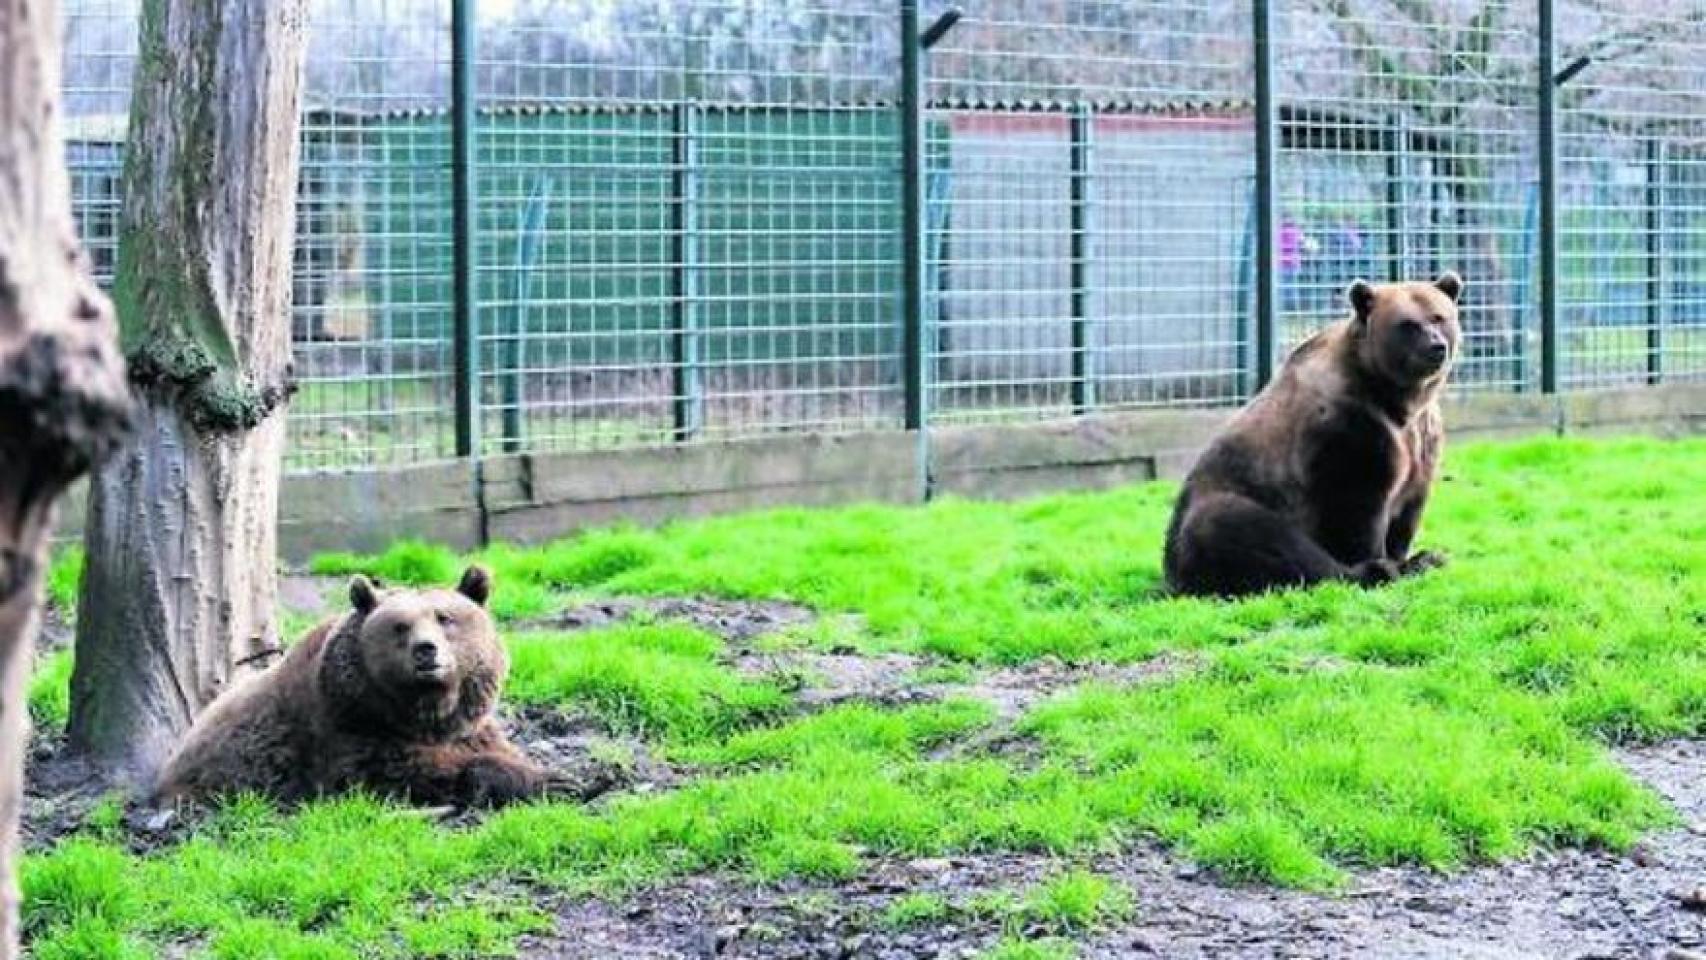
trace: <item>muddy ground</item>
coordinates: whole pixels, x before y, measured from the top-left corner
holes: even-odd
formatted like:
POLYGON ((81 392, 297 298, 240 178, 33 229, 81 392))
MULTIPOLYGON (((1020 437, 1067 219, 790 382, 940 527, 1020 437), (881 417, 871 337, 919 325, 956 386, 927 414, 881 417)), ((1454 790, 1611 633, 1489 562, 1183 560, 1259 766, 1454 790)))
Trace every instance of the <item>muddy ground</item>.
MULTIPOLYGON (((1228 885, 1153 844, 1074 863, 1120 881, 1133 895, 1132 917, 1113 928, 1074 937, 1082 957, 1251 958, 1654 958, 1706 960, 1706 916, 1682 896, 1706 884, 1706 742, 1681 742, 1618 752, 1622 765, 1674 805, 1684 825, 1656 833, 1628 853, 1564 850, 1447 876, 1413 868, 1358 872, 1345 892, 1332 896, 1228 885)), ((882 922, 883 909, 903 894, 931 891, 958 905, 989 891, 1020 890, 1070 865, 1041 855, 985 855, 939 859, 876 861, 854 882, 761 887, 734 876, 698 876, 616 902, 564 897, 546 905, 558 914, 554 932, 524 939, 520 956, 534 960, 613 958, 958 958, 975 956, 1008 933, 1046 935, 965 911, 914 929, 891 929, 882 922)), ((810 622, 811 612, 788 604, 687 599, 603 601, 574 608, 535 626, 590 628, 638 616, 687 621, 727 638, 731 664, 744 672, 802 678, 798 699, 804 711, 851 700, 901 704, 952 695, 984 698, 1008 721, 1056 690, 1091 679, 1120 683, 1153 681, 1193 669, 1189 657, 1170 657, 1130 667, 1074 666, 1048 660, 929 683, 919 680, 929 661, 914 656, 762 650, 755 639, 810 622)), ((549 711, 518 710, 505 715, 516 742, 559 775, 584 785, 585 798, 668 789, 683 778, 638 741, 612 737, 589 718, 549 711)), ((39 848, 81 825, 106 790, 52 737, 37 737, 32 746, 23 831, 26 846, 39 848)), ((177 842, 199 819, 195 811, 159 811, 131 801, 122 819, 133 846, 141 851, 177 842)), ((1006 749, 998 722, 996 732, 950 750, 1006 749)), ((285 594, 305 606, 317 591, 298 583, 285 594)), ((64 642, 64 624, 53 621, 44 638, 49 645, 64 642)))
MULTIPOLYGON (((1656 834, 1626 855, 1564 850, 1448 876, 1409 868, 1358 873, 1346 893, 1332 897, 1224 884, 1158 847, 1145 846, 1082 864, 1126 885, 1136 907, 1131 921, 1078 941, 1082 958, 1473 958, 1485 960, 1528 958, 1706 958, 1706 916, 1685 907, 1677 896, 1706 881, 1706 744, 1687 742, 1621 752, 1623 765, 1673 803, 1688 825, 1656 834)), ((882 910, 901 894, 928 890, 960 904, 986 891, 1023 888, 1065 867, 1062 862, 1035 856, 979 856, 877 863, 853 883, 760 888, 732 877, 695 878, 616 903, 582 899, 559 902, 556 932, 527 941, 521 955, 534 960, 591 960, 595 958, 955 958, 975 956, 1002 937, 1001 923, 960 914, 950 921, 911 930, 887 930, 881 922, 882 910)))

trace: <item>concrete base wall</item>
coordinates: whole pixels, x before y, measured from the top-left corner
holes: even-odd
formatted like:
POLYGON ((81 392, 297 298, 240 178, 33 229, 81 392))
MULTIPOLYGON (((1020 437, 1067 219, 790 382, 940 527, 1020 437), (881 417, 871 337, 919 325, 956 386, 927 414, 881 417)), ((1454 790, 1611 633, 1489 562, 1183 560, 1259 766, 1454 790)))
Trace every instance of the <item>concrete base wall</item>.
MULTIPOLYGON (((644 524, 763 507, 919 501, 919 436, 898 431, 838 436, 794 436, 670 448, 502 458, 371 472, 290 476, 281 491, 280 549, 291 562, 325 550, 374 551, 401 537, 417 537, 468 550, 486 541, 538 543, 593 526, 622 522, 644 524)), ((1231 410, 1137 410, 1056 422, 933 429, 927 437, 934 493, 979 498, 1012 498, 1065 489, 1095 489, 1182 475, 1231 410)), ((1480 394, 1451 398, 1445 410, 1449 435, 1454 441, 1552 434, 1648 433, 1666 436, 1706 434, 1706 383, 1558 396, 1480 394)), ((79 486, 62 505, 61 538, 78 537, 85 491, 79 486)))

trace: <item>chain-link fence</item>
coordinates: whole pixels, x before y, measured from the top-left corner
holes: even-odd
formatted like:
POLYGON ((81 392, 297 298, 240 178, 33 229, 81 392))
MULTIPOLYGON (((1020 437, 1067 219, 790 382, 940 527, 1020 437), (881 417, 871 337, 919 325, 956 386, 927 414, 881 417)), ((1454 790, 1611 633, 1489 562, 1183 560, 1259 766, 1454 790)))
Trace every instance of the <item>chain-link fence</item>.
MULTIPOLYGON (((1341 291, 1352 278, 1424 277, 1450 267, 1469 278, 1458 390, 1579 389, 1706 379, 1706 11, 1688 0, 967 0, 959 19, 915 58, 903 56, 905 0, 313 0, 296 263, 294 333, 301 390, 290 410, 291 469, 379 467, 517 452, 540 453, 1079 415, 1139 407, 1236 405, 1260 385, 1267 345, 1280 352, 1342 313, 1341 291), (461 99, 452 78, 458 49, 472 81, 461 99)), ((112 272, 138 0, 67 0, 67 133, 78 217, 103 278, 112 272)), ((915 16, 929 28, 947 8, 929 1, 915 16)))

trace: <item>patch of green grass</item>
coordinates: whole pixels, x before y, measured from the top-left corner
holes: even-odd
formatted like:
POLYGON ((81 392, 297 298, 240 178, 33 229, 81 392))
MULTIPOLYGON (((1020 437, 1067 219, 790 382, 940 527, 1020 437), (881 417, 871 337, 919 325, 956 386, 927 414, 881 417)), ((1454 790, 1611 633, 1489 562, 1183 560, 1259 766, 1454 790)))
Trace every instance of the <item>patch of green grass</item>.
POLYGON ((514 956, 512 942, 516 933, 549 930, 552 924, 549 917, 537 911, 504 904, 476 904, 434 909, 400 923, 399 934, 409 957, 452 960, 514 956))
POLYGON ((680 759, 707 765, 740 766, 781 763, 815 754, 866 753, 894 756, 909 756, 959 737, 989 722, 994 712, 986 703, 961 699, 896 711, 858 703, 840 706, 786 725, 742 732, 717 743, 677 751, 680 759))
POLYGON ((971 916, 999 923, 1009 935, 1042 931, 1054 934, 1082 934, 1119 922, 1131 916, 1133 910, 1131 893, 1114 881, 1082 869, 1071 869, 1050 877, 1022 892, 1003 889, 986 891, 968 900, 961 909, 971 916))
POLYGON ((516 633, 507 638, 513 668, 506 695, 514 702, 560 707, 579 706, 598 714, 613 730, 655 739, 689 743, 724 735, 780 713, 787 705, 787 696, 771 682, 746 678, 715 661, 722 641, 685 625, 626 625, 577 633, 516 633))
MULTIPOLYGON (((1226 603, 1156 597, 1159 551, 1172 490, 1164 485, 1005 504, 773 512, 680 524, 658 532, 610 531, 535 550, 490 550, 497 572, 558 597, 566 590, 780 597, 866 618, 875 644, 967 662, 1016 661, 1042 655, 1117 662, 1187 648, 1200 668, 1176 679, 1066 690, 1022 719, 1020 757, 946 750, 990 723, 989 707, 961 701, 901 708, 855 705, 790 716, 784 691, 719 664, 720 644, 685 628, 644 624, 595 634, 517 636, 512 699, 592 709, 614 726, 651 736, 698 775, 671 792, 615 796, 593 808, 550 802, 509 809, 468 830, 445 830, 358 798, 310 805, 290 817, 240 802, 189 843, 142 858, 90 836, 26 859, 27 921, 38 956, 200 941, 216 956, 407 956, 407 925, 472 889, 618 890, 696 872, 734 870, 760 878, 852 876, 867 857, 1010 851, 1080 854, 1155 835, 1231 880, 1331 889, 1349 868, 1413 863, 1446 869, 1551 845, 1620 847, 1670 814, 1608 758, 1605 745, 1706 732, 1706 442, 1549 440, 1453 449, 1420 542, 1451 554, 1448 568, 1374 592, 1335 586, 1226 603)), ((1118 915, 1096 877, 1070 876, 986 905, 992 916, 1044 914, 1073 931, 1118 915)), ((506 904, 498 902, 441 942, 501 946, 506 904)))
MULTIPOLYGON (((1070 660, 1134 660, 1165 649, 1219 647, 1317 626, 1348 624, 1362 633, 1334 630, 1336 643, 1361 642, 1360 656, 1404 665, 1429 657, 1430 642, 1413 634, 1387 640, 1380 631, 1415 608, 1443 617, 1440 592, 1461 594, 1476 614, 1500 603, 1502 593, 1600 601, 1602 593, 1576 594, 1531 576, 1539 568, 1598 588, 1633 573, 1645 584, 1632 599, 1651 599, 1702 561, 1703 546, 1680 535, 1701 528, 1702 443, 1643 440, 1595 441, 1546 439, 1506 445, 1476 445, 1453 451, 1450 472, 1427 518, 1421 545, 1445 548, 1459 563, 1453 570, 1368 594, 1332 589, 1271 595, 1235 603, 1159 597, 1161 544, 1174 487, 1152 483, 1104 493, 1053 496, 1016 504, 940 501, 924 509, 868 506, 831 510, 778 510, 688 522, 653 531, 611 529, 535 549, 495 548, 484 556, 503 580, 521 580, 560 590, 790 599, 828 611, 859 613, 887 647, 934 652, 951 658, 1020 661, 1049 653, 1070 660), (1601 547, 1617 536, 1617 566, 1596 577, 1601 547)), ((406 566, 420 545, 405 544, 360 564, 382 569, 406 566)))
POLYGON ((980 960, 1072 960, 1079 955, 1077 949, 1070 941, 1058 938, 1031 939, 1012 935, 1005 937, 989 950, 980 955, 980 960))
POLYGON ((942 895, 922 892, 902 895, 888 904, 878 920, 883 927, 893 930, 901 930, 943 922, 953 914, 953 907, 942 895))
POLYGON ((24 931, 26 935, 68 924, 73 921, 97 920, 110 927, 120 927, 138 915, 142 906, 142 893, 127 875, 127 857, 118 849, 93 839, 74 837, 60 844, 51 858, 28 858, 21 879, 22 896, 26 905, 24 931))
POLYGON ((1523 853, 1535 842, 1623 847, 1643 828, 1665 822, 1663 807, 1571 729, 1567 719, 1543 701, 1457 667, 1411 672, 1369 667, 1287 673, 1241 666, 1127 691, 1095 688, 1073 693, 1039 709, 1024 724, 1053 761, 1080 765, 1124 816, 1179 844, 1232 879, 1317 887, 1336 883, 1339 863, 1417 863, 1440 868, 1523 853))
POLYGON ((312 557, 309 570, 316 575, 335 576, 367 575, 390 585, 431 586, 454 585, 465 567, 456 554, 446 547, 418 540, 400 540, 375 558, 341 552, 325 553, 312 557))
POLYGON ((73 663, 71 649, 61 649, 39 658, 31 675, 27 691, 28 708, 33 723, 42 729, 56 731, 64 729, 69 717, 70 697, 69 686, 73 663))
POLYGON ((510 582, 499 581, 494 586, 488 605, 489 612, 501 623, 513 623, 541 618, 562 607, 562 600, 546 588, 538 584, 524 581, 510 582))
POLYGON ((1084 870, 1070 870, 1044 881, 1028 892, 1021 902, 1020 912, 1032 923, 1053 931, 1065 933, 1089 931, 1124 919, 1131 914, 1132 906, 1130 894, 1116 882, 1084 870))
MULTIPOLYGON (((1108 523, 1109 516, 1154 517, 1166 508, 1172 492, 1158 484, 1093 496, 1054 497, 1019 505, 943 501, 923 510, 869 506, 830 511, 782 510, 679 524, 661 531, 606 530, 538 549, 494 548, 482 556, 500 580, 537 583, 552 589, 659 595, 703 593, 738 598, 792 599, 826 611, 859 613, 888 646, 921 649, 956 658, 1022 660, 1048 653, 1079 660, 1096 653, 1130 660, 1149 655, 1170 637, 1194 637, 1190 626, 1207 615, 1183 619, 1161 615, 1150 602, 1158 585, 1162 524, 1108 523)), ((389 571, 408 567, 419 545, 406 543, 374 558, 333 557, 339 567, 389 571)))
POLYGON ((963 684, 972 682, 977 676, 977 670, 970 665, 962 662, 943 662, 920 667, 913 675, 913 682, 922 685, 951 684, 963 684))
POLYGON ((205 940, 210 956, 251 958, 468 957, 493 955, 522 931, 540 927, 539 915, 494 901, 420 910, 421 896, 448 897, 453 889, 478 882, 481 864, 468 855, 473 837, 453 835, 366 798, 354 797, 313 805, 288 818, 254 799, 236 799, 198 836, 160 856, 139 858, 112 843, 79 836, 62 842, 51 855, 26 858, 22 880, 26 926, 35 956, 152 956, 156 951, 142 948, 186 937, 205 940))
POLYGON ((52 557, 46 582, 48 601, 63 618, 71 619, 75 617, 78 604, 78 596, 85 560, 85 549, 80 544, 67 546, 56 551, 52 557))
MULTIPOLYGON (((323 553, 312 558, 309 565, 311 573, 324 576, 351 576, 362 573, 390 586, 430 587, 453 587, 468 564, 447 547, 418 540, 402 540, 379 556, 365 556, 344 552, 323 553)), ((562 598, 549 589, 549 583, 538 578, 512 575, 506 572, 496 578, 488 609, 501 622, 513 622, 538 618, 562 607, 562 598)), ((492 556, 509 556, 512 552, 495 546, 492 556)))

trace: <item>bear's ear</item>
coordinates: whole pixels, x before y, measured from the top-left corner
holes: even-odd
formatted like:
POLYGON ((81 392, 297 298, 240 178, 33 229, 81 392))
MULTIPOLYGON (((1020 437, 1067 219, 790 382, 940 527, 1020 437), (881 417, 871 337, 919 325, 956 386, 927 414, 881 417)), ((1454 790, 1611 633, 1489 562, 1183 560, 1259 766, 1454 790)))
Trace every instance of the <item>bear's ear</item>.
POLYGON ((350 600, 355 610, 364 615, 371 612, 378 602, 378 594, 374 585, 366 576, 357 575, 350 581, 349 592, 350 600))
POLYGON ((1346 298, 1359 321, 1366 321, 1373 307, 1375 299, 1375 291, 1372 285, 1363 279, 1355 279, 1346 290, 1346 298))
POLYGON ((484 606, 490 596, 491 586, 491 576, 487 569, 478 565, 471 565, 464 573, 458 585, 457 590, 475 603, 484 606))
POLYGON ((1447 271, 1434 280, 1434 285, 1454 303, 1458 301, 1465 283, 1458 274, 1452 271, 1447 271))

